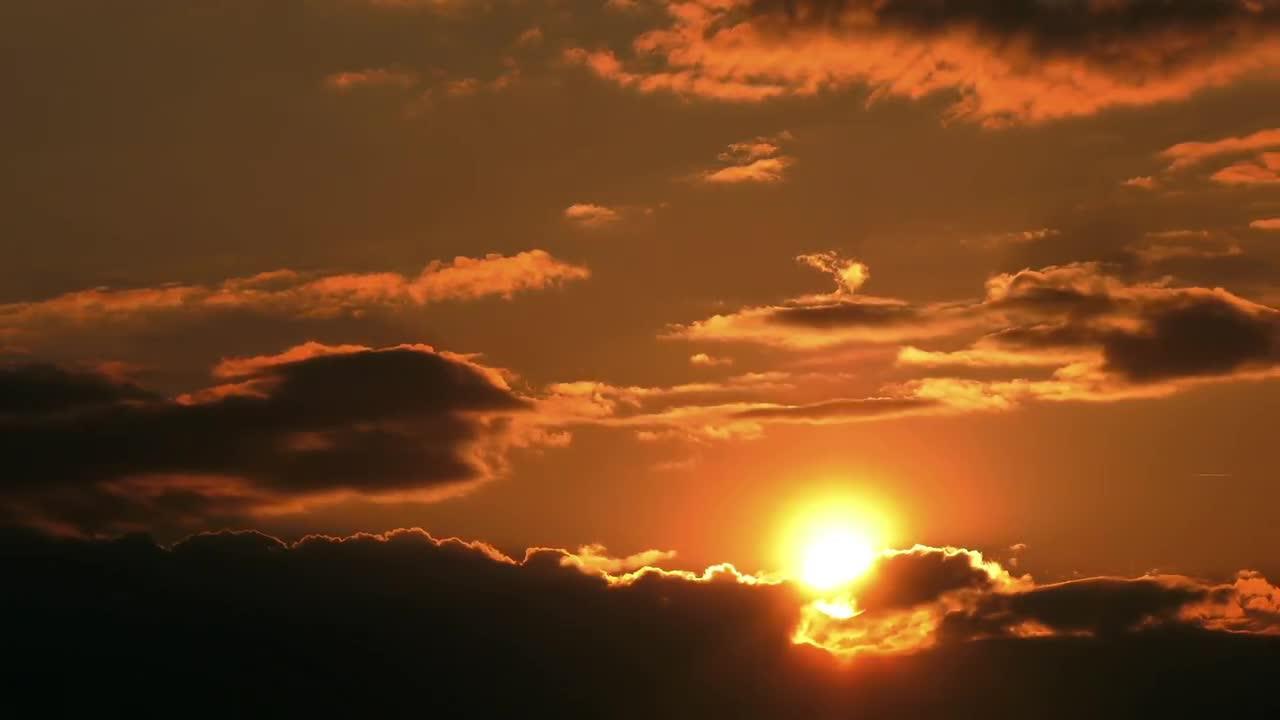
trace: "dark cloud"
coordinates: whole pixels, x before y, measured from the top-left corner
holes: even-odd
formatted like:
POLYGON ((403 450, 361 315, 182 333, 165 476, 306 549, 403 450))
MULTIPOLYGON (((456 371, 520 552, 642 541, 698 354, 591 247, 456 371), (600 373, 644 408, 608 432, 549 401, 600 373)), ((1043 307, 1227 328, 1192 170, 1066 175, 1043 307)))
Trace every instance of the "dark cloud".
MULTIPOLYGON (((827 25, 837 27, 871 17, 878 26, 934 35, 960 26, 1001 39, 1023 38, 1030 41, 1034 50, 1043 55, 1084 53, 1103 61, 1120 60, 1118 43, 1158 42, 1163 34, 1193 35, 1226 33, 1243 22, 1280 26, 1280 7, 1269 0, 1253 3, 1236 0, 1201 0, 1190 4, 1165 0, 1118 0, 1111 2, 1092 0, 1031 0, 1025 3, 991 0, 753 0, 753 13, 795 25, 827 25)), ((1189 56, 1195 48, 1186 48, 1189 56)))
MULTIPOLYGON (((486 717, 517 714, 573 718, 769 718, 1131 717, 1169 710, 1262 717, 1276 712, 1280 641, 1274 638, 1200 630, 1190 624, 1079 637, 950 639, 920 653, 858 656, 845 664, 818 649, 792 643, 791 631, 803 598, 787 585, 743 583, 730 571, 702 578, 651 571, 614 583, 563 561, 572 553, 542 549, 516 561, 481 543, 434 539, 418 530, 382 534, 307 538, 293 545, 253 532, 202 534, 165 549, 138 535, 110 541, 55 540, 21 531, 0 531, 0 560, 9 590, 0 597, 10 667, 6 702, 55 715, 83 711, 146 714, 198 702, 197 714, 336 713, 486 717)), ((1074 629, 1162 612, 1186 601, 1143 582, 1096 579, 1017 596, 1012 611, 1074 629)), ((870 614, 883 613, 933 592, 981 591, 982 584, 958 569, 957 554, 941 561, 918 549, 891 564, 896 580, 923 590, 899 595, 870 614)))
POLYGON ((778 324, 820 329, 861 326, 874 328, 901 326, 920 321, 920 311, 910 305, 894 303, 860 302, 855 298, 850 300, 808 305, 790 305, 777 308, 769 319, 778 324))
POLYGON ((909 608, 923 603, 932 602, 947 593, 965 589, 986 590, 996 585, 990 573, 980 565, 975 565, 974 559, 969 553, 940 551, 932 548, 917 548, 912 550, 882 556, 865 578, 859 581, 857 590, 858 606, 869 612, 909 608))
POLYGON ((26 408, 0 417, 0 453, 7 463, 0 495, 12 513, 89 528, 141 522, 146 518, 177 524, 273 506, 285 506, 336 494, 412 496, 491 477, 501 464, 502 443, 509 439, 510 417, 531 407, 488 369, 463 359, 420 346, 377 350, 354 348, 335 354, 263 362, 237 384, 220 386, 176 401, 113 385, 103 377, 40 366, 15 367, 2 377, 9 396, 25 398, 26 408))
POLYGON ((1173 621, 1184 606, 1206 598, 1208 591, 1202 587, 1171 585, 1152 579, 1123 579, 1098 578, 1042 587, 1029 592, 1009 596, 1008 610, 1016 616, 1033 619, 1057 630, 1077 630, 1110 633, 1131 629, 1144 621, 1173 621))
POLYGON ((1219 289, 1171 287, 1166 283, 1127 284, 1100 268, 1077 264, 1004 276, 989 296, 987 305, 994 310, 1012 310, 1011 325, 988 336, 1001 345, 1030 348, 1041 347, 1095 349, 1103 354, 1102 370, 1134 383, 1228 375, 1239 370, 1273 368, 1280 360, 1280 312, 1219 289))
POLYGON ((1030 622, 1057 632, 1108 635, 1134 631, 1145 626, 1185 624, 1179 613, 1192 604, 1206 601, 1225 591, 1184 581, 1151 577, 1134 579, 1102 577, 1041 586, 1019 593, 986 595, 973 610, 949 614, 944 622, 944 632, 963 632, 969 635, 1016 632, 1030 622))
POLYGON ((1273 365, 1280 361, 1280 318, 1277 313, 1252 311, 1226 297, 1198 293, 1169 306, 1157 306, 1144 314, 1145 327, 1137 332, 1115 332, 1107 334, 1103 340, 1107 368, 1135 381, 1149 381, 1170 378, 1225 374, 1250 365, 1273 365))
POLYGON ((16 365, 0 365, 0 419, 22 415, 41 415, 114 405, 131 401, 156 400, 154 396, 134 386, 118 382, 96 373, 68 371, 54 366, 28 364, 16 365))

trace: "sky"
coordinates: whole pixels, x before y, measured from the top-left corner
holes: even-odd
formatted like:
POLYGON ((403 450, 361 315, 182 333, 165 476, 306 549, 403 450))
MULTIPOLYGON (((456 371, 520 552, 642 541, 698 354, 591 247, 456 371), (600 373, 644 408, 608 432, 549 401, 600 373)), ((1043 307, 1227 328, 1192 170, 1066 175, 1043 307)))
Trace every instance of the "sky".
MULTIPOLYGON (((315 545, 397 547, 409 556, 470 552, 503 569, 502 587, 553 586, 609 616, 578 575, 624 594, 720 582, 789 599, 744 599, 743 614, 791 612, 781 635, 843 658, 944 645, 947 638, 1087 634, 1164 623, 1237 637, 1280 633, 1280 533, 1275 433, 1280 384, 1280 4, 1272 0, 926 0, 20 0, 0 5, 3 256, 0 272, 0 522, 13 530, 11 560, 43 544, 90 556, 124 535, 172 557, 157 583, 187 583, 192 544, 266 547, 290 572, 311 573, 315 545), (872 550, 869 574, 828 613, 789 597, 807 532, 832 518, 872 550), (1131 593, 1140 607, 1119 620, 1054 614, 1034 602, 1101 602, 1092 593, 1131 593)), ((321 554, 341 574, 355 559, 321 554)))

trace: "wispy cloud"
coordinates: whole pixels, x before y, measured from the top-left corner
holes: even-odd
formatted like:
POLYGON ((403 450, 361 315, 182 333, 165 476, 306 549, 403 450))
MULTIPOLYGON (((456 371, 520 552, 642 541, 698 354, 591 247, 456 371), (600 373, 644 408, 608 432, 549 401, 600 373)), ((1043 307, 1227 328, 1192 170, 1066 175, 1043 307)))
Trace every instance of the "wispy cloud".
POLYGON ((0 327, 17 332, 36 331, 49 324, 123 320, 146 314, 245 311, 316 317, 328 317, 370 308, 470 300, 492 296, 509 299, 518 293, 542 289, 590 277, 588 268, 560 260, 542 250, 531 250, 508 256, 492 254, 477 258, 457 257, 450 261, 433 261, 415 276, 392 272, 321 274, 282 269, 226 280, 214 285, 172 284, 133 288, 95 288, 76 291, 41 300, 0 304, 0 327))
POLYGON ((785 131, 776 135, 731 144, 717 157, 723 166, 703 171, 699 176, 700 181, 711 184, 778 183, 785 179, 786 171, 796 162, 793 157, 782 154, 782 143, 794 139, 789 132, 785 131))

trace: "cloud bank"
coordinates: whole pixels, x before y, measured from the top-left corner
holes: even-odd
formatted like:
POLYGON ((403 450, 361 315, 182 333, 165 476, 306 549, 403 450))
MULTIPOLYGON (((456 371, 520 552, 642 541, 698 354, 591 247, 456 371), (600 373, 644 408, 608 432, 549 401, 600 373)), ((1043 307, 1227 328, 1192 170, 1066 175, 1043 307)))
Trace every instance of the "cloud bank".
POLYGON ((196 528, 260 514, 292 511, 349 497, 403 501, 428 501, 458 494, 503 472, 509 448, 549 440, 520 424, 533 404, 510 388, 503 371, 483 366, 471 358, 419 345, 378 349, 310 343, 274 356, 225 360, 214 373, 227 382, 171 399, 94 373, 34 364, 0 366, 0 453, 7 461, 0 489, 0 509, 9 519, 70 533, 155 528, 196 528))
POLYGON ((1250 717, 1275 711, 1277 589, 1255 574, 1243 573, 1230 583, 1212 583, 1176 576, 1087 579, 1043 586, 1015 577, 970 550, 917 547, 884 555, 860 588, 859 613, 851 617, 813 616, 814 601, 794 586, 717 566, 700 573, 630 566, 664 554, 609 559, 600 547, 578 552, 538 547, 514 558, 483 542, 434 538, 418 529, 338 537, 310 536, 291 544, 254 532, 201 534, 164 549, 141 537, 93 541, 56 540, 8 529, 0 557, 13 590, 0 598, 13 658, 16 699, 73 678, 78 692, 40 693, 42 706, 53 710, 155 708, 199 696, 203 710, 235 713, 252 710, 396 712, 423 711, 465 716, 553 711, 565 717, 873 717, 1123 717, 1169 710, 1209 714, 1224 708, 1250 717), (124 691, 144 676, 147 692, 124 691))

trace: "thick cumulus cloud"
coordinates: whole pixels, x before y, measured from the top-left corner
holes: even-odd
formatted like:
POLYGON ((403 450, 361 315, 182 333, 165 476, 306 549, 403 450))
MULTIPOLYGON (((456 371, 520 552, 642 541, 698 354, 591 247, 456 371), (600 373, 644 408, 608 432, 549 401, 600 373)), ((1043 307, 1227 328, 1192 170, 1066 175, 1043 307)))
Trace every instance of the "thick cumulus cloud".
POLYGON ((13 667, 10 702, 36 701, 52 715, 89 708, 147 713, 200 697, 202 711, 253 714, 273 710, 480 716, 550 713, 558 717, 813 717, 1133 717, 1172 707, 1188 713, 1274 714, 1280 640, 1275 639, 1277 589, 1252 573, 1220 585, 1179 577, 1095 578, 1042 587, 1010 575, 972 551, 921 547, 887 553, 857 591, 867 598, 861 613, 842 619, 827 615, 827 646, 796 632, 814 624, 812 599, 801 588, 719 566, 697 573, 632 566, 667 553, 609 559, 598 546, 578 552, 540 548, 513 558, 485 543, 433 538, 418 529, 378 535, 312 536, 291 544, 254 532, 201 534, 164 549, 137 535, 110 541, 55 540, 24 532, 0 533, 0 558, 10 589, 0 600, 13 667))
POLYGON ((1155 0, 994 2, 878 0, 670 0, 667 24, 635 37, 630 54, 620 57, 611 50, 578 50, 566 56, 600 76, 643 92, 668 92, 732 101, 758 101, 855 85, 867 86, 874 93, 916 98, 943 90, 958 96, 948 115, 992 125, 1092 114, 1105 109, 1185 99, 1201 89, 1225 85, 1255 72, 1271 73, 1280 66, 1280 6, 1272 0, 1211 0, 1189 3, 1155 0))
POLYGON ((312 343, 280 355, 225 362, 219 371, 230 382, 173 399, 116 383, 101 376, 33 364, 0 368, 0 453, 5 459, 0 499, 12 518, 67 530, 200 525, 212 519, 283 510, 350 495, 425 500, 458 492, 501 471, 507 446, 531 441, 513 426, 530 404, 507 385, 502 373, 463 356, 436 351, 426 346, 404 346, 377 350, 355 346, 331 348, 312 343))

